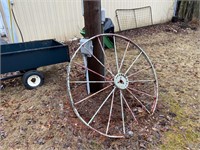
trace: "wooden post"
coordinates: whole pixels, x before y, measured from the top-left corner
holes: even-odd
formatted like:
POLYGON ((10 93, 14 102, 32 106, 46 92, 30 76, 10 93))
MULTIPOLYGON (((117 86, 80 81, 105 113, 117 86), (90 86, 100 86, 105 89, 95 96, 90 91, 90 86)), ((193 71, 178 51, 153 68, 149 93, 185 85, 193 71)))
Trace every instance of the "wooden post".
MULTIPOLYGON (((84 14, 85 28, 86 38, 89 38, 95 35, 100 34, 102 33, 101 24, 101 0, 84 0, 84 14)), ((104 67, 93 57, 89 58, 88 59, 88 68, 102 75, 104 75, 104 67)), ((93 51, 94 56, 96 56, 104 65, 104 58, 103 53, 99 44, 98 39, 96 39, 92 41, 94 46, 93 51)), ((90 92, 93 93, 101 89, 102 89, 103 85, 102 83, 90 83, 90 92)), ((89 80, 92 81, 102 81, 105 80, 101 77, 89 71, 89 80)))

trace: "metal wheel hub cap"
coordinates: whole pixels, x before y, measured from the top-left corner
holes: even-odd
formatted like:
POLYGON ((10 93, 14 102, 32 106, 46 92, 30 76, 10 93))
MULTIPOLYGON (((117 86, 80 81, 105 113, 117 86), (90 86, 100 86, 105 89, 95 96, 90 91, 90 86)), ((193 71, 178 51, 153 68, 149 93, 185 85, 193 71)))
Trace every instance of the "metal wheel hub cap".
POLYGON ((27 81, 30 86, 35 87, 39 85, 41 81, 40 77, 37 75, 33 75, 29 77, 27 81))
POLYGON ((118 73, 114 78, 114 83, 117 88, 122 89, 122 90, 127 88, 129 84, 128 78, 123 74, 122 73, 118 73))

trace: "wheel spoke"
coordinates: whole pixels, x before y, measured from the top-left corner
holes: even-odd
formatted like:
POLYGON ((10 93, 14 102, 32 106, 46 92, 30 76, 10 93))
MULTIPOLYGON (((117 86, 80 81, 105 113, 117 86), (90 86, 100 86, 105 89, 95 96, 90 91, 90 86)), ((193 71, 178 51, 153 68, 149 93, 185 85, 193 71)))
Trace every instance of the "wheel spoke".
POLYGON ((114 44, 115 57, 116 61, 117 72, 119 73, 119 69, 118 58, 116 47, 116 40, 115 36, 113 36, 114 44))
POLYGON ((115 81, 70 81, 70 83, 113 83, 115 81))
POLYGON ((150 111, 145 107, 147 106, 143 106, 145 105, 132 93, 129 89, 126 90, 139 102, 146 111, 150 114, 150 111))
POLYGON ((110 109, 109 117, 106 130, 106 135, 108 133, 109 129, 110 123, 112 112, 113 107, 114 97, 115 92, 114 90, 112 97, 110 109))
POLYGON ((86 50, 94 57, 97 62, 99 62, 99 64, 105 68, 112 76, 114 76, 112 72, 108 69, 107 69, 103 63, 94 55, 85 47, 86 50))
POLYGON ((155 80, 135 80, 133 81, 129 81, 129 83, 133 83, 142 82, 155 82, 155 80))
POLYGON ((120 96, 121 106, 121 110, 122 120, 123 130, 124 135, 125 133, 125 126, 124 113, 123 102, 122 95, 122 91, 120 89, 120 96))
POLYGON ((87 67, 85 67, 85 66, 75 62, 73 63, 80 67, 85 68, 87 70, 88 70, 93 73, 109 81, 112 80, 108 78, 92 70, 87 67))
MULTIPOLYGON (((107 58, 105 51, 99 38, 98 36, 98 41, 102 50, 102 51, 104 54, 106 60, 108 61, 108 58, 107 60, 108 56, 107 58)), ((113 77, 114 75, 111 68, 109 63, 107 62, 108 63, 108 67, 110 71, 110 72, 112 75, 113 77)))
POLYGON ((129 41, 126 47, 122 60, 120 66, 119 71, 120 73, 121 68, 122 68, 125 57, 130 44, 130 41, 129 41))
POLYGON ((135 91, 141 93, 150 97, 154 97, 154 96, 142 91, 138 90, 134 88, 127 88, 130 90, 135 91))
POLYGON ((113 85, 110 85, 96 92, 81 100, 75 103, 75 105, 76 105, 94 96, 107 89, 113 85))
POLYGON ((125 76, 127 74, 134 64, 138 59, 141 55, 142 53, 141 51, 140 53, 135 59, 130 66, 125 73, 125 76))
POLYGON ((134 73, 129 75, 128 78, 141 72, 144 70, 146 70, 152 67, 150 65, 149 67, 142 69, 134 73))
POLYGON ((122 93, 122 97, 126 104, 133 117, 136 122, 137 124, 138 122, 135 116, 128 103, 122 93))
POLYGON ((89 125, 91 123, 96 116, 103 106, 107 101, 113 92, 114 92, 116 87, 114 87, 114 88, 106 98, 98 109, 92 117, 88 123, 89 125))

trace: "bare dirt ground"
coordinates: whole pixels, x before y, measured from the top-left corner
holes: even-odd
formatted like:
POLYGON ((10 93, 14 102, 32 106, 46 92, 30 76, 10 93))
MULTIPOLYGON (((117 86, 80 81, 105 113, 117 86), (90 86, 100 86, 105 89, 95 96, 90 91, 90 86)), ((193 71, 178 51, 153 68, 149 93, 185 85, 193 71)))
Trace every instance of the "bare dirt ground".
MULTIPOLYGON (((38 69, 45 74, 45 83, 43 86, 33 90, 26 90, 23 86, 20 78, 10 80, 3 82, 5 89, 1 90, 0 111, 0 150, 14 149, 31 150, 40 149, 44 150, 71 149, 147 149, 185 150, 193 150, 200 149, 200 131, 199 118, 200 110, 199 106, 200 100, 200 29, 194 25, 186 26, 181 23, 172 24, 172 23, 159 25, 127 31, 119 33, 128 37, 144 49, 150 57, 156 68, 159 84, 159 101, 155 114, 151 117, 152 121, 150 125, 137 126, 131 138, 125 139, 111 139, 98 135, 83 125, 74 114, 71 107, 67 96, 66 81, 66 69, 67 63, 59 64, 45 67, 38 69)), ((72 53, 77 45, 73 42, 70 46, 72 53)))

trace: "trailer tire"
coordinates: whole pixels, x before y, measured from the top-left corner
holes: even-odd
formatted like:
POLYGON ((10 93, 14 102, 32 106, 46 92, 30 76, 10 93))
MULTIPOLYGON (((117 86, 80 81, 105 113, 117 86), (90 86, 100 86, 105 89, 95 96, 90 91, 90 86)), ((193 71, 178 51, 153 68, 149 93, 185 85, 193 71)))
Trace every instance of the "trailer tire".
POLYGON ((35 70, 32 70, 27 72, 23 75, 22 79, 23 85, 24 83, 25 88, 30 90, 38 87, 39 86, 43 85, 44 81, 44 77, 43 74, 35 70))

